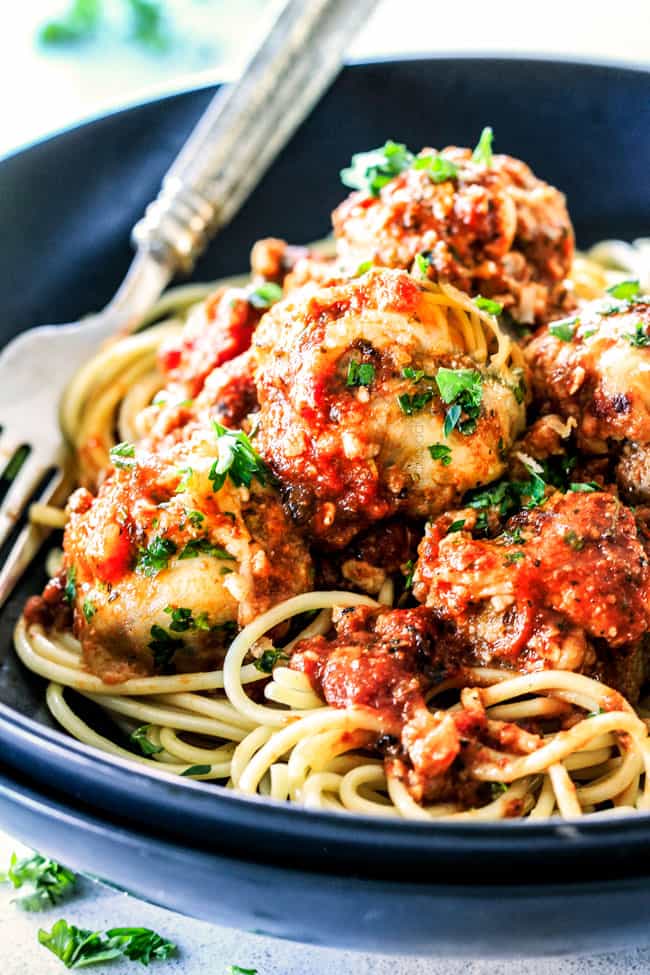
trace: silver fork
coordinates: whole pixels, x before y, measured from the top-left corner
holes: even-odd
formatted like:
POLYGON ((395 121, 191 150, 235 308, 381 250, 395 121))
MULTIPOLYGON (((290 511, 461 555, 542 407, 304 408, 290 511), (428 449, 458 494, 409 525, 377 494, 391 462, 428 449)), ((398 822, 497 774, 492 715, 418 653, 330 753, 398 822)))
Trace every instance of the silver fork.
MULTIPOLYGON (((372 11, 378 0, 288 0, 238 83, 219 90, 163 180, 161 190, 131 234, 137 252, 122 287, 104 310, 78 323, 32 329, 13 340, 0 355, 0 474, 20 447, 28 447, 30 452, 11 483, 0 509, 0 547, 5 542, 48 472, 52 474, 37 499, 46 504, 62 490, 66 449, 58 424, 58 408, 63 392, 74 373, 108 336, 132 332, 178 270, 189 272, 210 238, 236 214, 266 170, 338 72, 346 46, 372 11)), ((4 603, 49 531, 27 523, 17 538, 0 573, 0 607, 4 603)))

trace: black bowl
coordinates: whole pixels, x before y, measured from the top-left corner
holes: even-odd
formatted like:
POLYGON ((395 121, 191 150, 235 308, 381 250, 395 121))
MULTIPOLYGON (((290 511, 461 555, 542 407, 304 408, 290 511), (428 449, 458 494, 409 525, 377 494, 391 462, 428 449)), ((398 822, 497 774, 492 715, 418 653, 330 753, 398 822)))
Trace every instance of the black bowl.
MULTIPOLYGON (((23 839, 75 866, 102 875, 154 901, 197 916, 300 940, 366 949, 487 955, 559 953, 650 943, 650 817, 588 819, 578 823, 417 824, 305 811, 267 801, 243 799, 219 788, 140 770, 74 742, 53 727, 43 705, 43 683, 23 669, 11 652, 11 630, 26 596, 43 585, 44 571, 38 565, 0 617, 0 739, 5 770, 0 780, 0 821, 23 839)), ((478 59, 418 59, 347 67, 242 211, 204 257, 194 277, 206 280, 243 269, 252 240, 272 233, 300 243, 325 234, 330 211, 343 194, 336 174, 354 152, 396 137, 412 146, 472 143, 487 122, 495 129, 497 147, 527 160, 538 174, 566 191, 580 245, 613 235, 629 239, 646 234, 650 225, 650 74, 638 70, 545 61, 478 59)), ((70 320, 108 301, 129 263, 128 231, 158 187, 162 174, 213 92, 203 89, 142 105, 66 132, 0 163, 0 225, 3 235, 1 342, 35 323, 70 320)))

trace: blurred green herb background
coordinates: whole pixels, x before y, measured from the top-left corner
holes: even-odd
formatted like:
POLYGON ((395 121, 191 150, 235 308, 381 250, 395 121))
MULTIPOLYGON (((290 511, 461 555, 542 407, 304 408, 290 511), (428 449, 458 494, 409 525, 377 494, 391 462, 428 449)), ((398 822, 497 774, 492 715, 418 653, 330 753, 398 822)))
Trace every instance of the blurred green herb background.
MULTIPOLYGON (((39 41, 46 46, 74 45, 92 40, 106 23, 106 12, 103 0, 71 0, 69 8, 60 16, 44 23, 39 32, 39 41)), ((173 35, 166 5, 162 0, 122 0, 127 18, 127 36, 134 41, 154 50, 165 51, 172 42, 173 35)))

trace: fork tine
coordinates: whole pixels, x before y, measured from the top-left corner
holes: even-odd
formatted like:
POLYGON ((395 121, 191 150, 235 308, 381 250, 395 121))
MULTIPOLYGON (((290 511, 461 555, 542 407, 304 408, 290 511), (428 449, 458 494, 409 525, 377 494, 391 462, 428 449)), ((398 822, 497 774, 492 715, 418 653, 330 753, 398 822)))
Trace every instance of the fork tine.
POLYGON ((17 522, 27 502, 30 498, 47 469, 48 464, 43 462, 38 454, 32 453, 26 459, 12 482, 6 495, 0 507, 0 547, 2 545, 17 522))
MULTIPOLYGON (((18 536, 4 564, 0 570, 0 610, 38 552, 42 544, 52 531, 51 527, 27 523, 18 536)), ((60 471, 51 479, 38 499, 42 503, 47 503, 53 501, 65 481, 65 475, 60 471)))

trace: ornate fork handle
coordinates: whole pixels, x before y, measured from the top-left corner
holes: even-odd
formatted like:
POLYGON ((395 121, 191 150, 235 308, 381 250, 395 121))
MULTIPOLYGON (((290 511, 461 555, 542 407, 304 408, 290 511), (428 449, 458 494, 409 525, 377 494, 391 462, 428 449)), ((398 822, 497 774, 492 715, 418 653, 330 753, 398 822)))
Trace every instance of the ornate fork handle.
POLYGON ((343 50, 376 5, 376 0, 289 0, 238 84, 225 87, 218 92, 165 177, 161 191, 134 228, 132 237, 139 251, 147 253, 172 271, 189 271, 213 234, 231 219, 339 69, 343 50))

